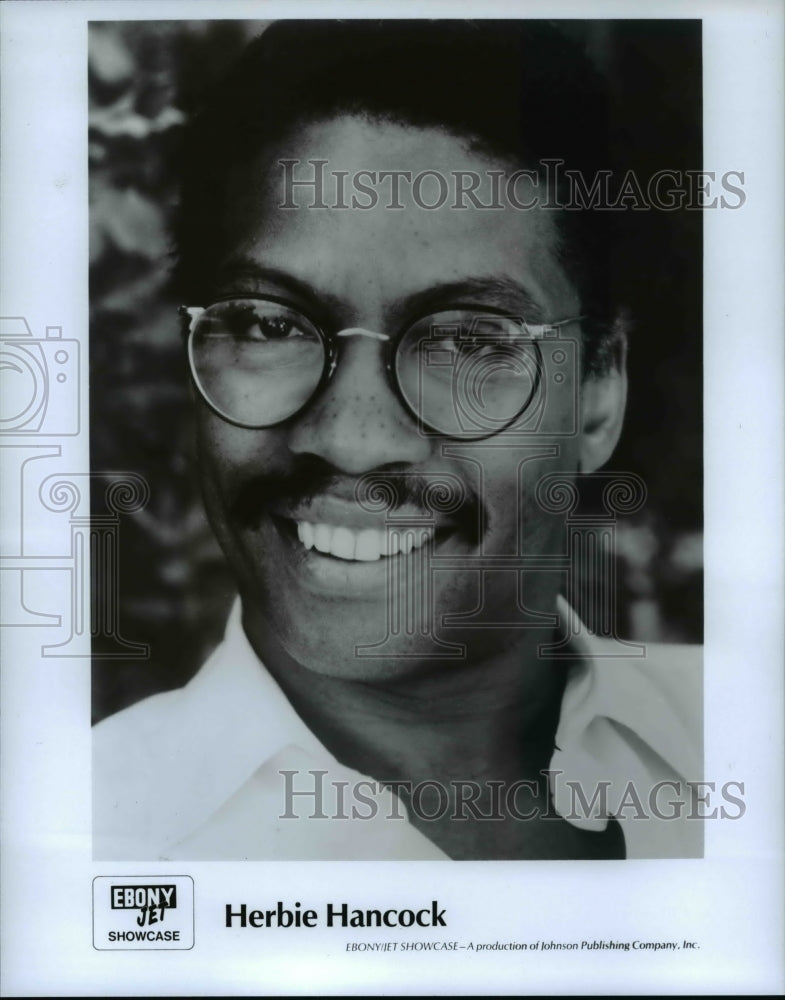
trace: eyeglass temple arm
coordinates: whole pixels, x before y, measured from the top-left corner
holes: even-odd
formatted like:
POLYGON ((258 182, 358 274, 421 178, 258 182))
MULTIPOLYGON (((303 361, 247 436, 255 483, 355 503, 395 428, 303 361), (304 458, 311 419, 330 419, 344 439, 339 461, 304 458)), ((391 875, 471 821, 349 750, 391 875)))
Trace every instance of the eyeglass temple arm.
POLYGON ((525 323, 525 326, 532 339, 537 340, 542 339, 548 334, 557 331, 563 327, 573 323, 582 322, 586 317, 584 316, 577 316, 550 323, 536 324, 525 323))

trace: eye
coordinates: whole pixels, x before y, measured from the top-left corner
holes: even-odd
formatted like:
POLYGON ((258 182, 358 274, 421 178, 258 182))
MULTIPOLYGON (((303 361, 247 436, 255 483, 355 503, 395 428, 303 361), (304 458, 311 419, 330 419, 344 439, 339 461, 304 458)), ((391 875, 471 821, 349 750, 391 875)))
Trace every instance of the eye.
POLYGON ((220 313, 214 316, 227 332, 240 342, 265 342, 289 340, 305 336, 305 323, 294 313, 284 308, 268 303, 258 303, 239 302, 223 304, 220 313))
POLYGON ((284 317, 256 317, 254 322, 248 326, 246 333, 251 339, 276 340, 290 339, 303 336, 303 331, 296 326, 294 322, 284 317))

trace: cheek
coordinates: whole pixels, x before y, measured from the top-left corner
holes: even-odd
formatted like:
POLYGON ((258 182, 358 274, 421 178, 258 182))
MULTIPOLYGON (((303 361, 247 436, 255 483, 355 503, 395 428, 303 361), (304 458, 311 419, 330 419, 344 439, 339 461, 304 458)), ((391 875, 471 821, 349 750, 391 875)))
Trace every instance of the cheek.
POLYGON ((238 462, 237 448, 233 441, 232 430, 208 414, 201 412, 197 421, 197 453, 199 473, 205 497, 213 498, 221 493, 227 478, 231 478, 232 471, 238 462))
POLYGON ((527 445, 510 442, 510 446, 491 450, 481 462, 484 486, 484 500, 489 522, 489 539, 494 547, 512 552, 522 547, 525 552, 550 551, 558 539, 559 546, 563 527, 563 515, 541 503, 538 496, 538 488, 544 477, 554 475, 572 482, 577 468, 577 439, 570 437, 545 436, 535 435, 527 445))
POLYGON ((280 451, 277 432, 253 430, 235 427, 220 419, 205 408, 201 408, 197 416, 196 429, 197 459, 202 490, 209 513, 222 512, 241 486, 253 478, 262 474, 269 475, 283 469, 283 462, 278 458, 280 451))

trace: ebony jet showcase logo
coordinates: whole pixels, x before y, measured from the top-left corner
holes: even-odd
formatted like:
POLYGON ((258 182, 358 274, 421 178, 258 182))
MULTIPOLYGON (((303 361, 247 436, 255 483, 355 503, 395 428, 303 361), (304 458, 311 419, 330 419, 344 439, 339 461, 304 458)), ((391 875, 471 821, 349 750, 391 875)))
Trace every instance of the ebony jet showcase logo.
POLYGON ((111 909, 132 909, 140 911, 136 921, 139 926, 151 925, 163 921, 166 909, 176 909, 176 885, 120 886, 111 886, 111 909))
POLYGON ((193 880, 188 876, 143 877, 101 876, 93 880, 93 944, 97 950, 140 949, 167 950, 192 948, 194 941, 194 901, 193 880))

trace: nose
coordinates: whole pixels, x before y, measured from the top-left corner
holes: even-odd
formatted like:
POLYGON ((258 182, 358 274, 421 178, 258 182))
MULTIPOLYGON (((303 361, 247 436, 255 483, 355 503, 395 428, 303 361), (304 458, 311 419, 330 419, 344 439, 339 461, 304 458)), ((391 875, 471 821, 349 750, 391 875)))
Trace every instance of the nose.
POLYGON ((431 452, 431 440, 422 433, 415 420, 404 408, 388 381, 383 354, 385 336, 356 328, 344 332, 351 335, 339 340, 339 355, 337 368, 327 386, 293 422, 289 434, 289 447, 292 453, 317 455, 347 475, 359 475, 389 462, 411 464, 424 461, 431 452))

